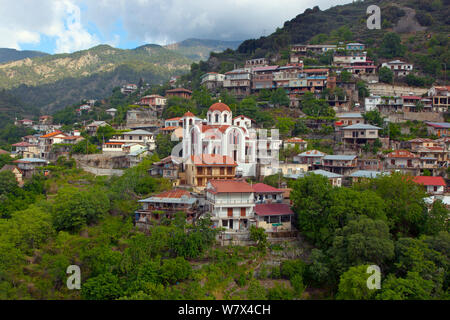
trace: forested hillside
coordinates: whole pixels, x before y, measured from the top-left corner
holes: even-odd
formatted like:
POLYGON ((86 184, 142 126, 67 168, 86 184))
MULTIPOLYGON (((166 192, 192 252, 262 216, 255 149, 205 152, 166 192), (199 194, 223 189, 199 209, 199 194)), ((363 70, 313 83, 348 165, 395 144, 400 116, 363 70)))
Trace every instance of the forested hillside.
POLYGON ((48 55, 47 53, 36 51, 25 50, 23 51, 14 49, 6 48, 0 48, 0 63, 4 63, 7 62, 20 60, 28 58, 32 58, 42 56, 48 55))
POLYGON ((199 68, 202 72, 212 71, 225 72, 230 70, 235 66, 242 66, 246 59, 264 57, 270 58, 275 62, 281 59, 286 59, 289 55, 289 46, 298 43, 323 44, 336 44, 341 41, 359 41, 369 46, 368 56, 377 62, 381 59, 404 58, 415 64, 418 70, 429 76, 444 79, 444 63, 450 66, 450 59, 448 35, 450 28, 450 0, 423 0, 378 1, 370 0, 368 1, 355 1, 351 4, 336 6, 322 12, 318 6, 304 12, 293 19, 284 23, 283 27, 278 29, 269 36, 245 41, 235 51, 229 50, 222 53, 214 53, 207 62, 199 64, 194 71, 199 68), (368 30, 366 23, 368 16, 366 12, 368 6, 374 4, 381 8, 382 30, 368 30), (392 52, 380 50, 388 33, 394 33, 400 36, 401 42, 401 50, 392 52))

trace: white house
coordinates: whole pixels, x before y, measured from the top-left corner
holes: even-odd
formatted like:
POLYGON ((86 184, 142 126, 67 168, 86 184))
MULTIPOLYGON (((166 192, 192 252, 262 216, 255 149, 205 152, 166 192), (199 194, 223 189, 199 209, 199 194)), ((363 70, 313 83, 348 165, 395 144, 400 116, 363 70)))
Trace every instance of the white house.
POLYGON ((251 185, 244 181, 238 180, 209 180, 206 189, 206 203, 212 216, 215 227, 224 228, 228 232, 247 232, 251 225, 255 225, 256 221, 254 215, 255 202, 254 201, 254 191, 251 185))
POLYGON ((386 67, 392 70, 394 73, 396 77, 402 77, 407 75, 411 72, 413 71, 413 65, 407 63, 400 60, 394 60, 392 61, 383 63, 381 67, 386 67))

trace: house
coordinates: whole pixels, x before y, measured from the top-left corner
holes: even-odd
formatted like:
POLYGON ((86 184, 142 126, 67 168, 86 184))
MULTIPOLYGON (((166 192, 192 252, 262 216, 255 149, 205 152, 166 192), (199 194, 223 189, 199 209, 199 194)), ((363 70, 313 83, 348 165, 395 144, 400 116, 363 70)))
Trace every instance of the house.
POLYGON ((317 170, 309 171, 305 173, 286 175, 285 177, 289 179, 296 179, 303 178, 307 175, 312 174, 320 175, 326 177, 329 181, 332 186, 337 187, 341 187, 342 185, 342 180, 343 176, 332 172, 320 169, 317 170))
POLYGON ((306 164, 296 163, 288 163, 281 162, 277 163, 262 163, 258 164, 258 179, 264 179, 264 177, 277 174, 286 175, 303 173, 308 171, 310 167, 306 164))
POLYGON ((126 84, 121 87, 121 93, 127 95, 132 93, 136 91, 138 88, 136 84, 126 84))
POLYGON ((171 137, 176 139, 176 141, 177 141, 183 138, 183 129, 182 127, 178 127, 173 126, 169 127, 162 128, 159 130, 161 134, 166 135, 171 135, 171 137))
POLYGON ((296 146, 298 146, 300 150, 305 150, 307 147, 307 141, 297 137, 293 137, 295 138, 290 138, 284 141, 283 146, 284 144, 284 148, 293 148, 296 146))
POLYGON ((326 154, 317 150, 310 150, 302 153, 296 156, 294 156, 293 161, 295 163, 305 164, 308 165, 308 170, 318 168, 321 164, 321 162, 322 158, 326 156, 326 154))
POLYGON ((428 104, 422 103, 423 98, 422 97, 411 95, 407 95, 409 96, 402 96, 403 102, 403 108, 404 112, 432 112, 432 105, 428 103, 428 104), (419 110, 419 105, 423 104, 423 108, 419 110))
POLYGON ((86 126, 86 130, 89 135, 92 136, 96 135, 97 131, 99 127, 107 126, 109 124, 104 121, 93 121, 93 122, 86 126))
POLYGON ((38 144, 32 144, 22 141, 24 142, 17 143, 12 145, 13 153, 13 155, 18 155, 22 158, 30 158, 39 157, 40 155, 40 148, 38 144))
POLYGON ((236 69, 225 73, 225 78, 223 86, 229 93, 237 97, 243 97, 247 96, 251 94, 251 82, 252 76, 249 70, 243 69, 236 69))
POLYGON ((352 112, 354 113, 345 113, 337 114, 336 116, 338 119, 337 123, 336 121, 336 126, 343 127, 355 124, 364 123, 364 117, 360 114, 362 113, 358 113, 352 112))
POLYGON ((295 81, 298 80, 298 75, 301 73, 302 67, 298 66, 303 62, 299 61, 296 61, 298 62, 294 65, 290 65, 279 67, 273 74, 273 81, 275 82, 275 86, 278 88, 290 88, 290 83, 295 81))
POLYGON ((145 105, 160 108, 164 107, 167 103, 167 99, 159 95, 154 94, 152 95, 148 95, 141 98, 138 104, 141 105, 145 105))
POLYGON ((132 143, 130 144, 126 144, 122 146, 122 149, 125 154, 128 161, 128 163, 127 167, 131 168, 137 166, 144 158, 144 157, 148 155, 148 147, 146 146, 141 145, 141 144, 132 143))
POLYGON ((388 175, 391 173, 387 172, 376 171, 366 170, 359 170, 350 174, 349 176, 351 179, 353 184, 354 183, 359 182, 364 180, 376 178, 383 175, 388 175))
POLYGON ((186 180, 187 184, 193 186, 197 190, 201 191, 205 189, 208 181, 214 179, 219 180, 231 180, 235 179, 237 163, 230 157, 216 154, 203 154, 201 155, 193 155, 185 164, 186 180))
POLYGON ((33 126, 33 121, 28 119, 23 119, 21 120, 16 120, 15 123, 16 126, 20 126, 29 127, 33 126))
POLYGON ((21 171, 17 166, 13 165, 7 165, 9 164, 5 165, 0 169, 0 172, 9 171, 13 173, 17 182, 19 186, 22 186, 24 181, 23 180, 23 175, 21 171))
POLYGON ((359 157, 358 158, 358 164, 357 168, 360 170, 377 171, 379 171, 383 169, 383 160, 377 157, 373 156, 361 156, 359 157))
POLYGON ((385 166, 384 164, 385 169, 399 171, 405 173, 411 173, 415 174, 415 173, 420 171, 420 156, 417 155, 407 150, 397 150, 389 153, 385 156, 385 166))
POLYGON ((168 219, 173 219, 178 212, 184 212, 186 215, 187 222, 192 222, 196 215, 197 209, 198 199, 192 195, 189 191, 181 189, 172 189, 142 200, 137 201, 142 204, 142 208, 135 212, 135 220, 137 225, 141 227, 146 227, 151 221, 158 222, 165 218, 168 219))
POLYGON ((225 75, 214 72, 208 72, 200 77, 201 81, 201 85, 203 85, 209 90, 215 90, 220 88, 223 87, 223 83, 225 79, 225 75))
POLYGON ((175 118, 166 119, 164 122, 164 127, 182 127, 183 121, 182 122, 182 117, 173 117, 175 118))
POLYGON ((358 123, 341 128, 343 135, 343 140, 344 144, 353 145, 360 145, 368 143, 374 143, 377 138, 378 140, 378 132, 382 128, 368 124, 358 123))
POLYGON ((160 176, 166 179, 171 180, 174 186, 182 185, 186 185, 186 176, 183 167, 182 158, 172 156, 168 156, 160 161, 153 163, 152 167, 150 170, 150 174, 153 176, 160 176))
POLYGON ((254 191, 254 198, 255 204, 277 203, 281 203, 283 202, 283 198, 284 190, 278 189, 266 184, 262 183, 257 183, 253 185, 252 186, 252 187, 254 191))
POLYGON ((397 77, 401 77, 406 76, 412 72, 413 70, 413 65, 407 63, 400 60, 395 60, 383 63, 382 63, 381 67, 386 67, 393 71, 395 76, 397 77))
POLYGON ((418 149, 422 148, 433 147, 437 146, 437 143, 434 142, 434 140, 426 138, 417 138, 407 141, 407 144, 412 151, 418 150, 418 149))
POLYGON ((257 92, 263 89, 273 89, 275 88, 274 77, 274 72, 278 70, 278 66, 265 66, 263 67, 256 67, 252 69, 252 91, 257 92))
POLYGON ((44 115, 39 118, 39 123, 42 125, 48 125, 52 124, 53 120, 53 117, 48 115, 44 115))
POLYGON ((241 180, 215 180, 213 179, 208 181, 206 188, 206 203, 211 214, 211 219, 214 223, 214 227, 225 229, 225 233, 236 232, 247 233, 251 225, 256 225, 256 220, 254 216, 255 203, 254 200, 254 191, 252 186, 246 182, 241 180))
POLYGON ((450 105, 450 86, 433 86, 428 92, 428 96, 432 99, 432 103, 434 111, 437 112, 446 112, 448 109, 450 105))
POLYGON ((256 226, 264 229, 268 233, 276 233, 286 231, 292 231, 292 224, 294 213, 291 209, 290 204, 278 203, 262 203, 255 205, 255 210, 256 226))
POLYGON ((327 155, 322 158, 321 165, 323 169, 340 175, 348 175, 352 172, 357 168, 357 163, 358 163, 356 155, 327 155))
POLYGON ((426 192, 433 195, 442 195, 445 193, 446 185, 445 181, 442 177, 436 176, 415 176, 417 177, 413 177, 413 181, 418 184, 422 185, 426 187, 426 192))
POLYGON ((246 60, 245 67, 247 69, 251 69, 257 67, 264 67, 269 65, 269 62, 267 58, 258 58, 254 59, 246 60))
POLYGON ((433 135, 439 137, 445 137, 449 136, 450 128, 450 123, 444 122, 425 122, 427 126, 427 130, 429 135, 433 135))
POLYGON ((367 112, 371 111, 376 110, 381 103, 381 96, 376 96, 372 95, 369 97, 365 98, 365 111, 367 112))
POLYGON ((55 131, 50 133, 43 135, 39 137, 39 141, 40 157, 44 159, 49 159, 52 148, 54 144, 75 144, 84 139, 85 138, 79 135, 70 136, 60 131, 55 131))
POLYGON ((135 143, 135 144, 139 144, 143 146, 147 146, 149 151, 152 151, 156 149, 155 134, 148 131, 139 129, 140 130, 135 130, 116 135, 111 138, 107 143, 103 144, 105 145, 107 150, 109 146, 115 145, 116 146, 135 143))
POLYGON ((22 173, 23 178, 28 179, 26 178, 31 178, 38 169, 39 168, 46 166, 48 162, 46 160, 35 158, 22 158, 24 159, 16 160, 14 162, 22 173))
POLYGON ((360 43, 347 43, 346 46, 346 50, 351 51, 361 51, 365 49, 365 45, 360 43))
POLYGON ((175 96, 178 97, 186 99, 190 99, 192 95, 192 91, 182 88, 178 88, 174 89, 168 90, 166 92, 166 98, 173 97, 175 96))
POLYGON ((105 112, 109 115, 114 118, 117 112, 117 109, 113 108, 109 108, 111 109, 107 109, 105 112))

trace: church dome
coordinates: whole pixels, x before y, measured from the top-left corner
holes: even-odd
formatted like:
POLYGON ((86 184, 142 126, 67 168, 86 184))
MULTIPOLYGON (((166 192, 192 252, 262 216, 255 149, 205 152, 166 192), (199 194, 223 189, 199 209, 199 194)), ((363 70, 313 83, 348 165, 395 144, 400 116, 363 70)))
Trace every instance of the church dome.
POLYGON ((222 112, 226 111, 231 112, 231 109, 226 104, 219 102, 218 103, 214 103, 209 109, 209 111, 213 112, 214 111, 218 111, 222 112))

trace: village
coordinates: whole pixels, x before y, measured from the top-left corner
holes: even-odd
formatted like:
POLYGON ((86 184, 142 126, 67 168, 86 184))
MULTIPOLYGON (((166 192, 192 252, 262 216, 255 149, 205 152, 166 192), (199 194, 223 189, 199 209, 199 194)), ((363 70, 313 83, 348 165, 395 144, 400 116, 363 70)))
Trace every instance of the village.
MULTIPOLYGON (((430 206, 439 198, 449 209, 450 203, 449 190, 447 186, 450 148, 449 124, 444 117, 450 104, 450 86, 432 86, 428 88, 407 86, 401 79, 414 73, 414 66, 406 61, 392 60, 376 65, 367 56, 367 47, 361 43, 348 42, 337 45, 292 44, 289 58, 285 65, 277 65, 265 58, 247 60, 244 66, 222 74, 211 72, 201 75, 201 84, 215 97, 222 89, 239 100, 262 92, 283 89, 290 102, 285 107, 290 110, 299 109, 307 92, 317 99, 322 98, 335 113, 331 120, 309 117, 307 123, 308 129, 320 128, 324 123, 333 129, 326 133, 333 146, 330 152, 318 151, 307 134, 291 136, 280 135, 275 127, 268 130, 249 116, 234 113, 228 105, 219 100, 210 106, 204 120, 190 111, 179 117, 163 119, 162 115, 170 97, 191 100, 193 92, 180 86, 176 78, 170 80, 171 87, 163 96, 155 94, 142 96, 126 113, 126 125, 116 129, 119 133, 98 143, 102 153, 70 155, 71 147, 86 139, 82 132, 94 137, 100 128, 111 125, 106 121, 94 121, 87 123, 79 130, 64 132, 61 124, 55 124, 51 115, 40 116, 38 123, 27 119, 16 120, 16 125, 34 129, 36 134, 22 137, 22 141, 12 145, 10 155, 16 160, 0 169, 13 172, 19 185, 61 157, 73 157, 81 168, 97 175, 120 175, 123 169, 136 166, 146 157, 155 153, 158 135, 168 136, 176 145, 170 155, 154 163, 148 174, 170 180, 174 189, 139 200, 141 208, 133 214, 136 227, 145 230, 165 217, 171 220, 177 212, 185 212, 188 223, 193 223, 206 214, 210 215, 215 227, 220 229, 219 238, 222 244, 240 244, 248 241, 251 226, 263 228, 271 239, 296 237, 295 216, 291 206, 289 182, 313 174, 325 176, 333 187, 346 187, 363 180, 399 172, 410 176, 412 181, 423 186, 428 194, 426 201, 430 206), (426 129, 426 136, 405 140, 398 140, 389 132, 390 124, 402 124, 416 122, 426 129), (305 66, 304 60, 311 56, 330 58, 325 66, 305 66), (393 83, 381 82, 380 75, 382 69, 392 72, 393 83), (375 113, 383 116, 382 121, 374 124, 367 115, 375 113), (361 82, 370 94, 361 98, 361 82), (275 177, 275 184, 264 183, 268 177, 275 177)), ((124 96, 140 90, 136 84, 126 84, 120 90, 124 96)), ((75 112, 89 112, 96 101, 86 101, 75 112)), ((114 119, 118 110, 111 108, 105 111, 114 119)), ((402 133, 409 134, 407 127, 401 127, 402 133)))

